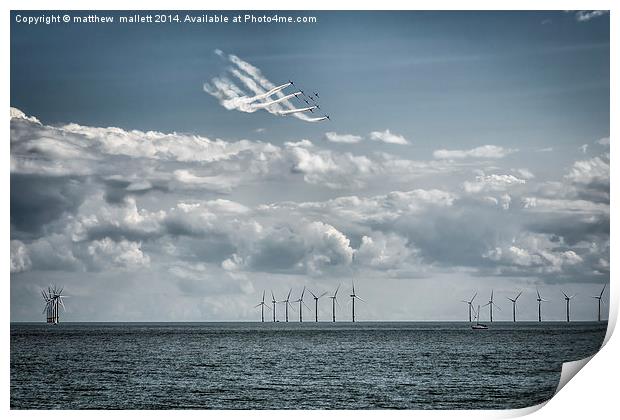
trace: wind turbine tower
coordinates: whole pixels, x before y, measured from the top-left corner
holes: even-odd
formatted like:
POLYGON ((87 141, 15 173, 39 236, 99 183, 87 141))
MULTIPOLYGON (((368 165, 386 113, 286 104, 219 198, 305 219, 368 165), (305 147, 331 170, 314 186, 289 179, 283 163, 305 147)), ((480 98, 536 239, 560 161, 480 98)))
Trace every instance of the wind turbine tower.
POLYGON ((292 306, 290 303, 290 296, 292 292, 292 289, 290 289, 286 299, 280 302, 286 303, 285 304, 285 322, 289 322, 288 315, 288 310, 289 306, 293 307, 292 306))
POLYGON ((601 302, 602 296, 604 292, 606 285, 606 283, 598 296, 593 296, 591 297, 598 300, 598 320, 600 323, 601 319, 601 302))
POLYGON ((263 294, 261 302, 255 306, 255 308, 260 306, 261 308, 261 322, 264 322, 264 309, 266 306, 269 310, 270 309, 268 305, 265 304, 265 291, 263 291, 263 294))
POLYGON ((327 292, 322 293, 320 296, 315 295, 312 291, 310 291, 315 301, 315 322, 318 322, 318 301, 319 299, 327 294, 327 292))
POLYGON ((474 300, 477 295, 477 291, 469 301, 463 300, 460 302, 466 303, 468 304, 469 316, 469 321, 471 324, 472 320, 472 304, 474 300))
POLYGON ((576 296, 574 295, 569 296, 563 291, 561 292, 563 293, 566 303, 566 321, 569 322, 570 322, 570 300, 576 296))
POLYGON ((543 302, 547 302, 549 301, 543 298, 542 298, 537 288, 537 293, 538 311, 538 321, 541 322, 542 322, 541 309, 541 303, 543 302))
POLYGON ((498 310, 502 310, 494 303, 493 298, 493 291, 492 289, 490 299, 488 303, 482 306, 489 306, 490 322, 493 322, 493 306, 495 306, 498 310))
POLYGON ((302 314, 303 310, 302 305, 309 309, 310 309, 305 303, 303 300, 303 298, 305 291, 305 287, 304 285, 300 298, 294 301, 299 303, 299 321, 300 323, 304 321, 303 320, 302 314))
POLYGON ((359 299, 360 301, 365 302, 364 300, 355 294, 354 284, 352 280, 352 294, 350 295, 352 304, 352 322, 355 322, 355 299, 359 299))
POLYGON ((272 296, 273 312, 273 322, 276 322, 276 306, 277 302, 274 295, 272 289, 271 292, 272 296))
POLYGON ((507 299, 511 301, 512 302, 513 310, 513 322, 516 322, 516 304, 519 297, 521 296, 522 292, 521 290, 514 299, 508 297, 507 299))
POLYGON ((332 322, 336 322, 335 311, 335 306, 337 302, 337 293, 339 289, 340 285, 339 284, 337 288, 335 291, 334 295, 329 297, 331 300, 332 298, 332 322))

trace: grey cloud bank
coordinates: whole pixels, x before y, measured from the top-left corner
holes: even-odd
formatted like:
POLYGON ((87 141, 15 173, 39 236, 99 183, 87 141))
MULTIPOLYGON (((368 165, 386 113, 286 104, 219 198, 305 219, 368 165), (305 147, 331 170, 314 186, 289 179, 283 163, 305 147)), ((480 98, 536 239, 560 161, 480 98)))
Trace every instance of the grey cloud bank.
MULTIPOLYGON (((518 159, 518 150, 486 144, 465 150, 437 150, 431 159, 410 160, 381 152, 362 154, 320 148, 318 139, 292 140, 281 145, 266 141, 212 139, 198 135, 84 126, 76 123, 50 126, 11 107, 11 224, 12 320, 36 320, 40 311, 37 288, 54 281, 65 284, 73 297, 71 317, 77 319, 178 320, 255 319, 251 307, 262 289, 286 290, 290 287, 329 290, 354 278, 373 308, 361 309, 360 316, 375 319, 460 319, 460 306, 447 303, 448 308, 434 313, 422 301, 448 287, 456 294, 474 289, 508 291, 526 287, 589 289, 609 281, 609 141, 592 140, 588 153, 550 180, 538 180, 526 166, 528 156, 503 164, 507 154, 518 159), (324 200, 287 200, 287 189, 325 191, 324 200), (265 201, 245 199, 248 189, 264 190, 281 199, 265 201), (118 303, 110 308, 97 302, 97 296, 106 296, 118 303), (404 306, 395 309, 386 296, 399 295, 404 306)), ((379 142, 408 144, 407 140, 389 130, 369 134, 379 142)), ((326 133, 344 144, 355 143, 355 136, 326 133)))

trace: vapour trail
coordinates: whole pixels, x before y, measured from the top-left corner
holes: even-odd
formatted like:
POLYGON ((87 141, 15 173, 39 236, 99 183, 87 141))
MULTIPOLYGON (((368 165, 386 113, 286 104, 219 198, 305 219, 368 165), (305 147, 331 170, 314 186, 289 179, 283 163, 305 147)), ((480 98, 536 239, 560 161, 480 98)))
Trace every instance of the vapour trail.
POLYGON ((301 92, 300 91, 282 97, 278 99, 256 105, 257 108, 264 108, 287 100, 297 96, 301 94, 301 92))
POLYGON ((283 115, 287 115, 295 113, 309 111, 317 108, 316 106, 312 106, 310 107, 302 108, 284 111, 282 111, 278 114, 285 116, 283 115))
POLYGON ((305 121, 310 122, 318 122, 323 121, 329 118, 325 117, 327 116, 323 117, 315 118, 309 118, 305 119, 305 121))
MULTIPOLYGON (((232 54, 226 55, 221 50, 215 50, 216 54, 226 60, 230 66, 227 70, 227 75, 213 78, 203 85, 203 90, 218 99, 219 103, 228 110, 237 110, 242 112, 251 113, 261 109, 275 115, 296 109, 290 100, 293 96, 283 94, 283 90, 291 84, 285 84, 277 86, 267 79, 258 68, 232 54), (269 105, 255 103, 258 101, 266 99, 273 95, 277 96, 276 102, 269 105), (238 81, 239 85, 235 84, 234 80, 238 81), (238 86, 244 86, 245 90, 238 86), (252 94, 244 93, 248 91, 252 94)), ((309 118, 302 112, 289 113, 294 118, 314 123, 316 119, 309 118)))

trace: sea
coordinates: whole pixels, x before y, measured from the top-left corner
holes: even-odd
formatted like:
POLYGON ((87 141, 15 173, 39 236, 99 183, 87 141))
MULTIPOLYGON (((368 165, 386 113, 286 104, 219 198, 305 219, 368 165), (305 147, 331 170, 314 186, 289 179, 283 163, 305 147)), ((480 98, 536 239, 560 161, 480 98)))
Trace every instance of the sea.
POLYGON ((602 344, 608 324, 595 322, 491 323, 488 330, 472 330, 469 323, 447 322, 386 322, 326 323, 300 322, 148 323, 67 323, 55 325, 40 323, 12 323, 10 345, 10 408, 15 409, 508 409, 528 407, 551 399, 557 387, 563 362, 581 359, 594 354, 602 344))

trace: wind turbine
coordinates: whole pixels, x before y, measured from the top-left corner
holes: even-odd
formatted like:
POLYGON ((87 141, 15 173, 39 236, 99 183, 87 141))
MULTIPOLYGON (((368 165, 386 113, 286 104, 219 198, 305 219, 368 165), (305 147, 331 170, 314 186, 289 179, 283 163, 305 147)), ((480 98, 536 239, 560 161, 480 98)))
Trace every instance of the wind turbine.
POLYGON ((471 324, 472 320, 472 304, 474 300, 477 295, 477 291, 469 301, 463 300, 460 301, 468 304, 469 316, 469 321, 471 324))
POLYGON ((600 323, 601 319, 601 302, 602 296, 604 292, 606 285, 606 283, 601 291, 599 296, 593 296, 591 297, 598 300, 598 320, 600 323))
POLYGON ((66 311, 62 297, 66 298, 67 296, 62 295, 63 288, 58 289, 56 285, 52 286, 48 286, 47 291, 42 289, 41 293, 46 304, 44 308, 43 313, 47 312, 47 323, 55 324, 59 323, 59 304, 66 311))
POLYGON ((264 308, 266 307, 270 310, 271 310, 268 305, 265 304, 265 291, 263 291, 263 294, 261 302, 255 306, 255 308, 260 306, 261 308, 261 322, 264 322, 264 308))
POLYGON ((570 300, 575 297, 575 295, 569 296, 563 291, 562 292, 566 301, 566 312, 567 322, 570 322, 570 300))
POLYGON ((351 299, 352 307, 352 322, 355 322, 355 300, 356 298, 363 302, 365 302, 364 300, 355 294, 354 284, 352 280, 352 293, 350 296, 352 300, 351 299))
POLYGON ((272 289, 271 292, 272 296, 273 312, 273 322, 276 322, 276 304, 277 302, 274 295, 272 289))
POLYGON ((315 322, 318 322, 318 301, 319 299, 327 294, 327 292, 322 293, 320 296, 316 296, 312 291, 310 291, 315 301, 315 322))
MULTIPOLYGON (((336 321, 335 314, 335 306, 337 302, 337 293, 339 289, 340 285, 341 284, 339 284, 333 296, 329 296, 330 299, 332 299, 332 322, 334 322, 336 321)), ((340 307, 339 303, 338 304, 340 307)))
POLYGON ((490 299, 488 303, 482 306, 482 307, 487 306, 489 306, 490 316, 490 322, 493 322, 493 306, 495 306, 498 310, 502 310, 494 303, 493 298, 493 291, 492 289, 490 299))
POLYGON ((290 296, 292 292, 292 287, 289 291, 289 292, 286 299, 280 302, 285 304, 285 322, 288 322, 288 309, 290 305, 292 309, 292 305, 290 303, 290 296))
POLYGON ((305 303, 303 300, 303 298, 305 291, 305 287, 304 285, 300 298, 294 301, 299 303, 299 321, 300 323, 303 322, 302 315, 302 304, 307 307, 310 311, 310 309, 305 303))
POLYGON ((538 321, 541 322, 542 322, 541 311, 541 303, 543 302, 547 302, 549 301, 543 298, 542 298, 537 288, 537 292, 538 312, 538 321))
POLYGON ((522 292, 521 290, 514 299, 508 297, 506 298, 512 302, 513 310, 513 322, 516 322, 516 303, 519 297, 521 296, 522 292))

